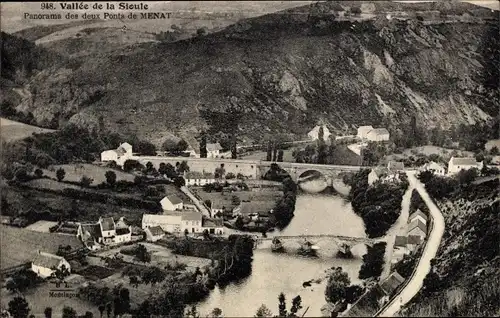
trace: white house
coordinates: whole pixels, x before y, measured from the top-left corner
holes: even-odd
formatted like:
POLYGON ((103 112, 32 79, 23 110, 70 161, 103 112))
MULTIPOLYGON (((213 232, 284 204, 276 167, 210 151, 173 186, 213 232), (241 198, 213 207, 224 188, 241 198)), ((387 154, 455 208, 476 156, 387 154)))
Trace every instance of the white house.
POLYGON ((368 176, 368 184, 371 185, 379 180, 384 183, 389 182, 399 182, 399 173, 404 167, 399 162, 393 163, 389 162, 388 167, 377 167, 372 169, 368 176))
POLYGON ((114 243, 118 244, 121 243, 130 242, 132 239, 132 231, 131 227, 123 227, 119 228, 116 228, 115 232, 116 234, 114 239, 114 243))
POLYGON ((481 170, 483 167, 483 162, 478 162, 473 158, 469 157, 465 158, 462 158, 452 157, 449 162, 448 165, 448 174, 451 175, 455 174, 462 170, 468 170, 474 168, 481 170))
POLYGON ((55 271, 55 269, 59 269, 64 266, 69 272, 71 269, 70 264, 63 257, 48 253, 39 251, 35 258, 33 260, 31 266, 32 271, 36 273, 39 277, 45 278, 50 277, 55 271))
POLYGON ((104 218, 100 217, 98 223, 100 226, 102 237, 102 243, 106 245, 115 243, 116 230, 114 221, 112 217, 108 217, 104 218))
POLYGON ((410 215, 408 221, 410 223, 416 220, 419 220, 426 225, 427 223, 428 218, 419 208, 418 210, 410 215))
POLYGON ((223 220, 224 219, 212 219, 204 218, 202 222, 203 231, 206 230, 210 233, 208 234, 214 234, 221 235, 224 233, 223 220))
POLYGON ((207 143, 206 147, 207 151, 207 158, 218 158, 220 155, 220 150, 222 150, 222 146, 217 142, 218 143, 207 143))
POLYGON ((180 214, 166 214, 162 215, 150 214, 144 214, 142 220, 142 229, 146 230, 145 229, 149 227, 153 227, 157 226, 161 227, 163 231, 171 233, 181 233, 181 228, 182 218, 180 214))
POLYGON ((248 216, 246 217, 255 216, 259 216, 264 217, 270 215, 275 207, 275 202, 269 201, 242 201, 238 206, 233 209, 233 217, 240 216, 248 216))
POLYGON ((189 153, 189 156, 193 158, 200 158, 200 156, 199 149, 196 149, 191 146, 188 146, 187 150, 184 152, 189 153))
POLYGON ((203 231, 202 221, 203 216, 202 213, 198 212, 182 212, 181 215, 181 232, 183 233, 187 231, 187 232, 192 233, 202 233, 203 231))
POLYGON ((423 165, 420 169, 420 171, 431 171, 436 175, 444 176, 446 174, 446 170, 444 166, 444 165, 432 161, 423 165))
POLYGON ((331 134, 326 125, 321 125, 323 126, 317 125, 308 133, 308 136, 313 140, 318 140, 319 138, 319 131, 321 126, 323 129, 323 140, 326 141, 328 140, 331 134))
POLYGON ((168 195, 161 200, 160 203, 164 211, 171 211, 182 210, 183 208, 183 201, 178 197, 174 195, 168 195))
POLYGON ((368 132, 366 136, 366 139, 370 140, 375 142, 388 141, 390 137, 390 135, 387 129, 385 128, 376 128, 378 129, 373 129, 368 132))
POLYGON ((366 139, 368 134, 372 129, 373 131, 373 127, 371 125, 369 126, 362 126, 358 127, 357 132, 357 137, 361 139, 366 139))
POLYGON ((213 173, 202 173, 194 171, 192 172, 186 172, 184 178, 186 182, 186 185, 196 185, 201 186, 207 184, 215 183, 215 177, 213 173))
POLYGON ((160 226, 153 226, 151 227, 146 227, 145 230, 146 236, 146 240, 150 242, 155 242, 159 240, 165 236, 165 233, 160 226))
POLYGON ((417 219, 408 224, 408 229, 407 234, 413 236, 417 236, 421 237, 422 241, 426 237, 427 233, 427 229, 426 224, 421 221, 417 219))
POLYGON ((225 209, 225 206, 219 202, 217 201, 211 203, 211 207, 210 208, 212 217, 218 213, 224 213, 225 209))
POLYGON ((103 151, 101 154, 101 161, 103 162, 107 162, 114 161, 116 162, 118 166, 123 166, 124 162, 129 159, 133 156, 132 150, 132 146, 128 143, 124 142, 116 149, 103 151))

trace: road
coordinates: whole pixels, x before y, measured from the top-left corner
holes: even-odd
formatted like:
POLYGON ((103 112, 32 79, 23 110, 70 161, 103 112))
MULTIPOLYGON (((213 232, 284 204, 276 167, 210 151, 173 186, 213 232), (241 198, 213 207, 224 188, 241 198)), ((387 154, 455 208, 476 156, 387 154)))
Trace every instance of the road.
POLYGON ((403 196, 401 206, 401 212, 399 217, 396 222, 389 230, 386 235, 386 240, 387 244, 385 254, 384 256, 385 260, 385 264, 384 269, 381 275, 381 281, 390 275, 391 267, 391 261, 393 253, 395 240, 396 236, 407 236, 407 224, 409 216, 409 212, 411 200, 411 196, 414 188, 410 183, 407 190, 403 196))
POLYGON ((199 209, 202 214, 209 218, 211 217, 211 213, 208 208, 204 205, 204 203, 199 200, 198 199, 186 186, 183 186, 179 189, 190 198, 198 209, 199 209))
POLYGON ((428 234, 428 240, 414 274, 404 289, 397 295, 393 299, 378 316, 387 317, 391 317, 397 313, 401 307, 410 301, 419 291, 422 288, 424 279, 431 269, 431 261, 436 255, 444 232, 445 226, 444 218, 438 208, 431 199, 424 186, 415 176, 415 171, 407 171, 408 178, 411 187, 414 187, 419 193, 425 203, 427 204, 434 223, 431 233, 428 234))

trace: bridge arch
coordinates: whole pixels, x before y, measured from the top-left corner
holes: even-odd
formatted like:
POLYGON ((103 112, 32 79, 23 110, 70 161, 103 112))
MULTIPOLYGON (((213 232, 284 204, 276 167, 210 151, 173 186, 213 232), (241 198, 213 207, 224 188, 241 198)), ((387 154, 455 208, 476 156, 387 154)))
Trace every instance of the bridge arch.
POLYGON ((303 191, 315 193, 320 192, 326 189, 329 185, 329 180, 327 176, 321 172, 315 169, 309 169, 304 171, 296 173, 298 174, 296 182, 297 184, 303 191), (309 181, 318 181, 313 183, 309 181))

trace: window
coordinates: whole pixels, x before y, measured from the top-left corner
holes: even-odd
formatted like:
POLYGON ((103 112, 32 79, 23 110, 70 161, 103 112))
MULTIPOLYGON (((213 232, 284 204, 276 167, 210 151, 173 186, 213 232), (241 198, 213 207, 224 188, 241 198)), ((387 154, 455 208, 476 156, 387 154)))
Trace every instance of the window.
POLYGON ((236 168, 238 168, 238 165, 236 165, 236 168))
POLYGON ((253 169, 253 165, 249 166, 252 168, 250 169, 253 169))

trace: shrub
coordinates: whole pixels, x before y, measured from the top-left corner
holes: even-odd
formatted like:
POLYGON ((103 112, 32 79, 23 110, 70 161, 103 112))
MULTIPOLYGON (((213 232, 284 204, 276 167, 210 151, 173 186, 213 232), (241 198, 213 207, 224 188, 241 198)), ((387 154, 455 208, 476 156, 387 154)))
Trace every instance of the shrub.
POLYGON ((59 168, 56 172, 56 176, 58 181, 61 182, 64 178, 66 173, 64 169, 63 168, 59 168))

